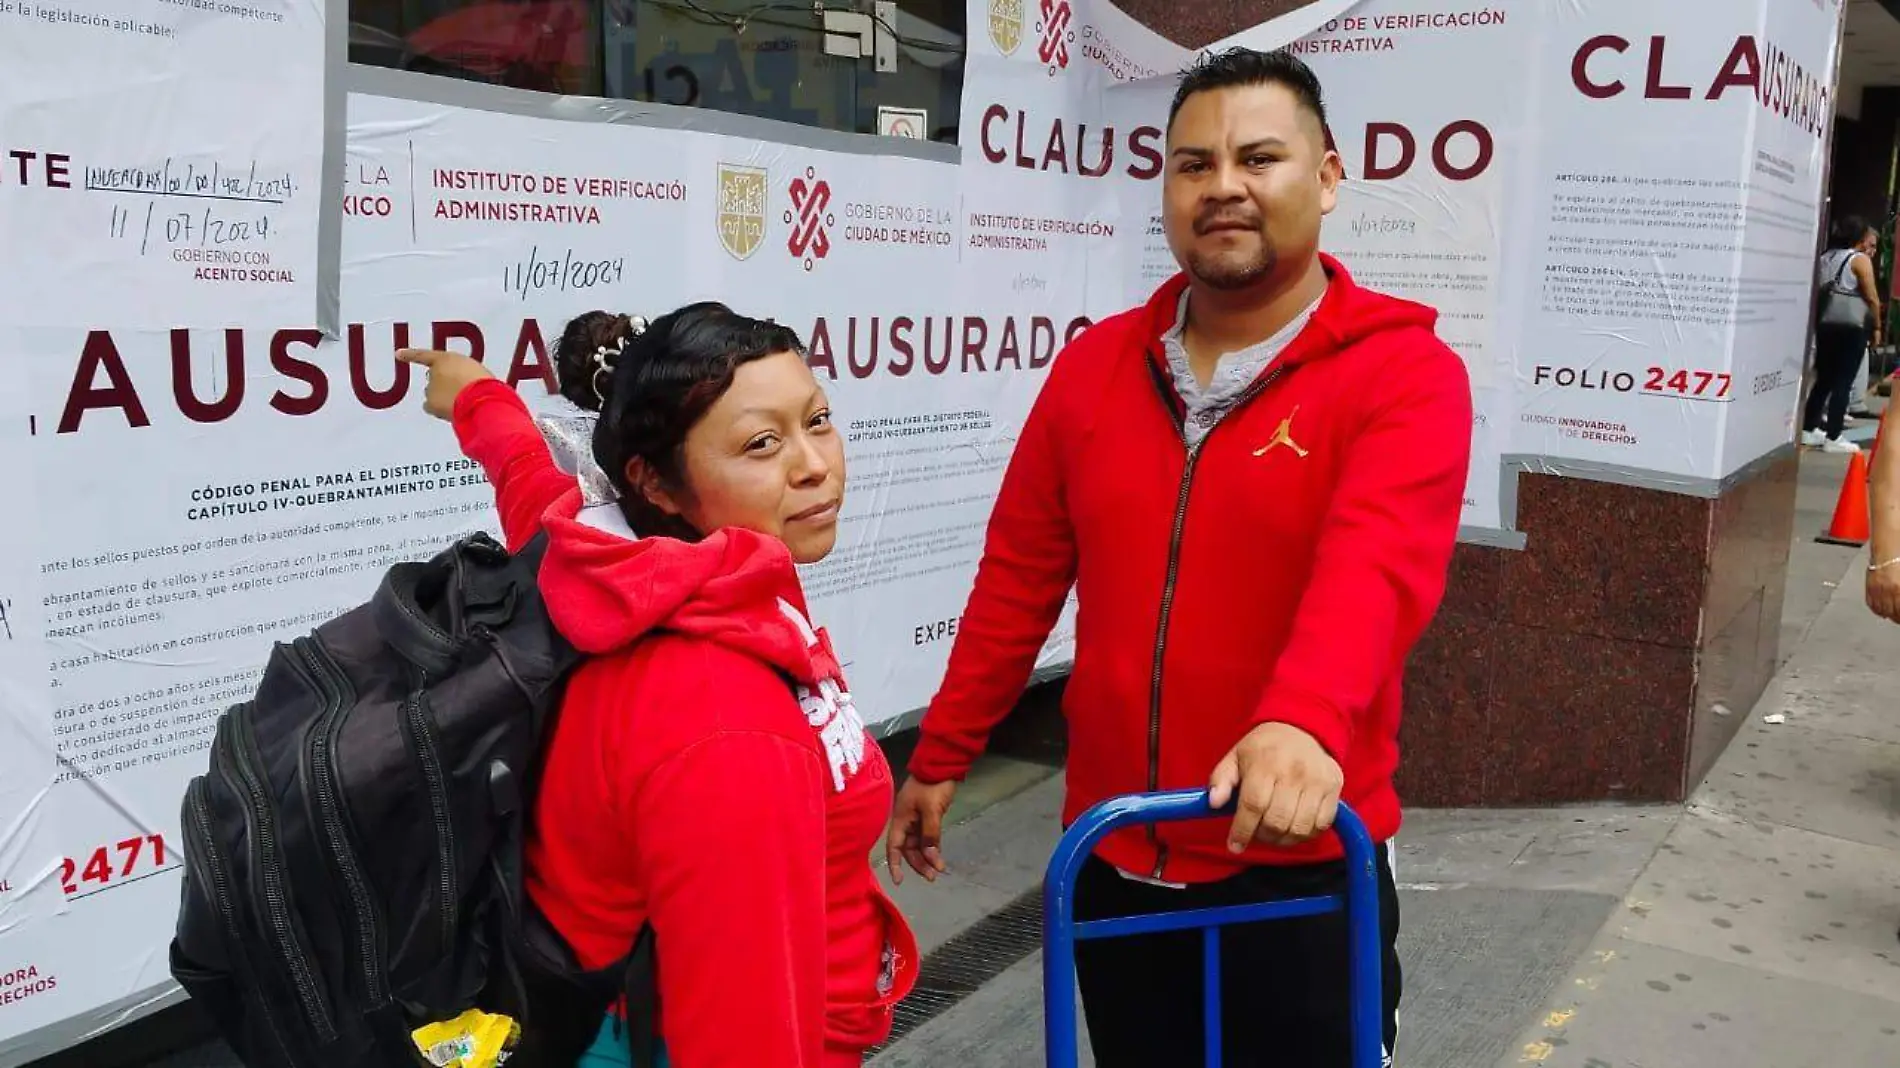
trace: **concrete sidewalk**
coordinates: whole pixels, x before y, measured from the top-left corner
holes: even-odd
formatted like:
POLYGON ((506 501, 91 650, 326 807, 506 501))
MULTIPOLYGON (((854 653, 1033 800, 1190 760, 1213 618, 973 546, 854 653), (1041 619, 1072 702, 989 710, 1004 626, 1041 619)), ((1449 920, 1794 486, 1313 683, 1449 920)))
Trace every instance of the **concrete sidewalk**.
POLYGON ((1900 629, 1866 611, 1858 575, 1864 556, 1839 584, 1811 630, 1580 963, 1545 1005, 1544 1015, 1499 1064, 1575 1068, 1886 1068, 1900 1063, 1900 729, 1900 629))
MULTIPOLYGON (((1554 993, 1671 830, 1678 810, 1623 807, 1525 812, 1424 812, 1413 814, 1400 840, 1399 874, 1403 912, 1401 946, 1407 980, 1399 1063, 1407 1068, 1482 1068, 1515 1055, 1517 1036, 1554 993)), ((1039 954, 1033 950, 1037 933, 1033 926, 1010 943, 1021 951, 982 970, 981 953, 955 954, 959 968, 994 975, 923 1022, 871 1062, 874 1068, 1041 1068, 1045 1061, 1039 954)), ((997 870, 978 859, 927 891, 907 887, 911 915, 933 916, 941 900, 957 898, 962 879, 991 888, 997 870)), ((1053 842, 1054 830, 1028 818, 1030 806, 1007 805, 975 822, 1001 821, 1013 809, 1025 820, 1017 834, 1053 842)), ((1008 949, 994 940, 983 947, 998 957, 1008 949)), ((1034 793, 1052 802, 1056 791, 1045 786, 1034 793)), ((1035 877, 1025 871, 1021 886, 1033 891, 1035 877)), ((927 970, 945 957, 927 957, 927 970)), ((1083 1064, 1091 1064, 1084 1035, 1083 1064)))

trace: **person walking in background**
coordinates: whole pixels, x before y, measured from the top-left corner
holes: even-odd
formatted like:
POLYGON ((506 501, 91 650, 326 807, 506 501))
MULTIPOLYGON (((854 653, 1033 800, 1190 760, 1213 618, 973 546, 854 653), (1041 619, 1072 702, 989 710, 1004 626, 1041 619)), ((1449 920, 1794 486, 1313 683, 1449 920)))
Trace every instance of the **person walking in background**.
MULTIPOLYGON (((1235 49, 1206 58, 1184 75, 1169 113, 1162 197, 1166 236, 1182 271, 1141 306, 1096 324, 1059 354, 1022 430, 995 505, 973 591, 894 810, 887 849, 894 879, 905 863, 929 880, 946 870, 941 832, 957 786, 1023 690, 1073 583, 1080 603, 1074 668, 1062 702, 1069 726, 1065 821, 1113 794, 1208 786, 1216 804, 1238 801, 1234 818, 1127 831, 1105 839, 1077 882, 1079 920, 1341 891, 1345 872, 1330 826, 1342 796, 1387 846, 1401 823, 1394 785, 1403 664, 1442 598, 1467 481, 1473 405, 1465 364, 1434 335, 1435 311, 1361 288, 1319 245, 1322 217, 1333 209, 1343 166, 1327 140, 1320 83, 1293 54, 1235 49)), ((1225 1064, 1345 1068, 1350 1043, 1344 921, 1337 915, 1227 929, 1223 935, 1225 1064)), ((1111 1068, 1202 1063, 1200 936, 1184 933, 1087 942, 1078 947, 1077 973, 1096 1064, 1111 1068)), ((1388 847, 1381 862, 1386 1056, 1396 1041, 1402 980, 1395 948, 1399 917, 1388 847)))
POLYGON ((1828 452, 1848 454, 1860 451, 1859 446, 1842 438, 1856 376, 1861 375, 1870 340, 1875 347, 1882 343, 1881 307, 1871 259, 1878 235, 1858 215, 1840 218, 1831 230, 1829 249, 1821 255, 1817 266, 1820 312, 1816 324, 1814 381, 1805 408, 1802 443, 1828 452))
POLYGON ((1874 359, 1878 345, 1869 345, 1863 351, 1863 355, 1851 380, 1850 397, 1847 414, 1847 422, 1853 425, 1865 420, 1879 420, 1881 413, 1872 407, 1872 400, 1877 384, 1873 379, 1874 359))

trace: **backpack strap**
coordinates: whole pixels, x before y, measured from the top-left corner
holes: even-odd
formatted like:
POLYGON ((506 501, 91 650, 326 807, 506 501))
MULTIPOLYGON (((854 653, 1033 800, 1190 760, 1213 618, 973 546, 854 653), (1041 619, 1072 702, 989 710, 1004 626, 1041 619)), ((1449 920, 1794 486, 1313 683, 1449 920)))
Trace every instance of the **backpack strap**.
POLYGON ((643 925, 626 957, 599 970, 583 970, 559 933, 530 902, 521 919, 516 945, 520 946, 523 1013, 523 1040, 511 1062, 530 1068, 572 1065, 596 1038, 604 1021, 612 1016, 616 1000, 622 1003, 626 1029, 615 1023, 615 1033, 626 1040, 633 1068, 657 1068, 662 1047, 659 1031, 659 994, 656 936, 651 924, 643 925))
POLYGON ((369 604, 373 619, 386 644, 431 679, 454 672, 472 627, 502 625, 513 618, 525 585, 532 586, 546 549, 547 535, 542 531, 513 555, 487 535, 479 532, 461 539, 428 561, 398 563, 389 568, 369 604), (436 605, 433 613, 423 605, 436 605))
POLYGON ((371 612, 378 630, 390 648, 431 678, 447 675, 455 668, 457 647, 452 637, 428 619, 419 606, 420 592, 431 584, 443 581, 443 561, 439 558, 426 562, 406 562, 391 566, 371 600, 371 612))
POLYGON ((662 1043, 658 1032, 659 1004, 656 939, 651 923, 643 926, 626 961, 621 984, 627 1027, 627 1037, 633 1068, 657 1068, 662 1043))
POLYGON ((508 553, 485 534, 477 533, 459 540, 429 560, 399 563, 389 568, 371 600, 370 610, 379 634, 391 649, 433 679, 454 671, 466 627, 461 625, 472 563, 494 568, 507 564, 508 553), (425 603, 436 607, 433 613, 423 607, 425 603))
POLYGON ((615 967, 592 972, 582 970, 562 938, 529 902, 516 931, 521 989, 521 1012, 522 1038, 509 1063, 527 1068, 571 1068, 593 1044, 613 1007, 615 967))

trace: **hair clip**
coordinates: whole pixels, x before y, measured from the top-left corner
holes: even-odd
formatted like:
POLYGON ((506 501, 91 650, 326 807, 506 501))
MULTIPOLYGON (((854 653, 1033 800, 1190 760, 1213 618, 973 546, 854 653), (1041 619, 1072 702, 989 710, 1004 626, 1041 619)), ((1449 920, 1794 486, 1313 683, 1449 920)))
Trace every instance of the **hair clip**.
POLYGON ((591 383, 597 398, 604 408, 607 399, 601 381, 603 375, 611 376, 615 369, 615 362, 631 339, 644 333, 648 327, 648 322, 644 317, 632 316, 628 318, 628 329, 612 345, 600 345, 593 354, 596 367, 591 383))
POLYGON ((591 385, 597 399, 604 408, 607 399, 602 380, 603 376, 611 376, 615 369, 615 362, 624 350, 627 338, 623 337, 613 344, 599 346, 595 351, 593 358, 596 368, 591 380, 591 385))

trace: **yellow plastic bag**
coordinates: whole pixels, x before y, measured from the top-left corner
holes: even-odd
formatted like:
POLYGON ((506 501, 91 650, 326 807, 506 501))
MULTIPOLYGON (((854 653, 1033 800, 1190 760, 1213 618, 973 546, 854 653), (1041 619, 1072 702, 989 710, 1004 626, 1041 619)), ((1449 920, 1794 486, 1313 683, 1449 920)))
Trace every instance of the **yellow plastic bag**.
POLYGON ((454 1019, 430 1024, 414 1031, 412 1035, 425 1060, 437 1068, 498 1068, 505 1063, 520 1037, 520 1026, 512 1018, 471 1009, 454 1019))

